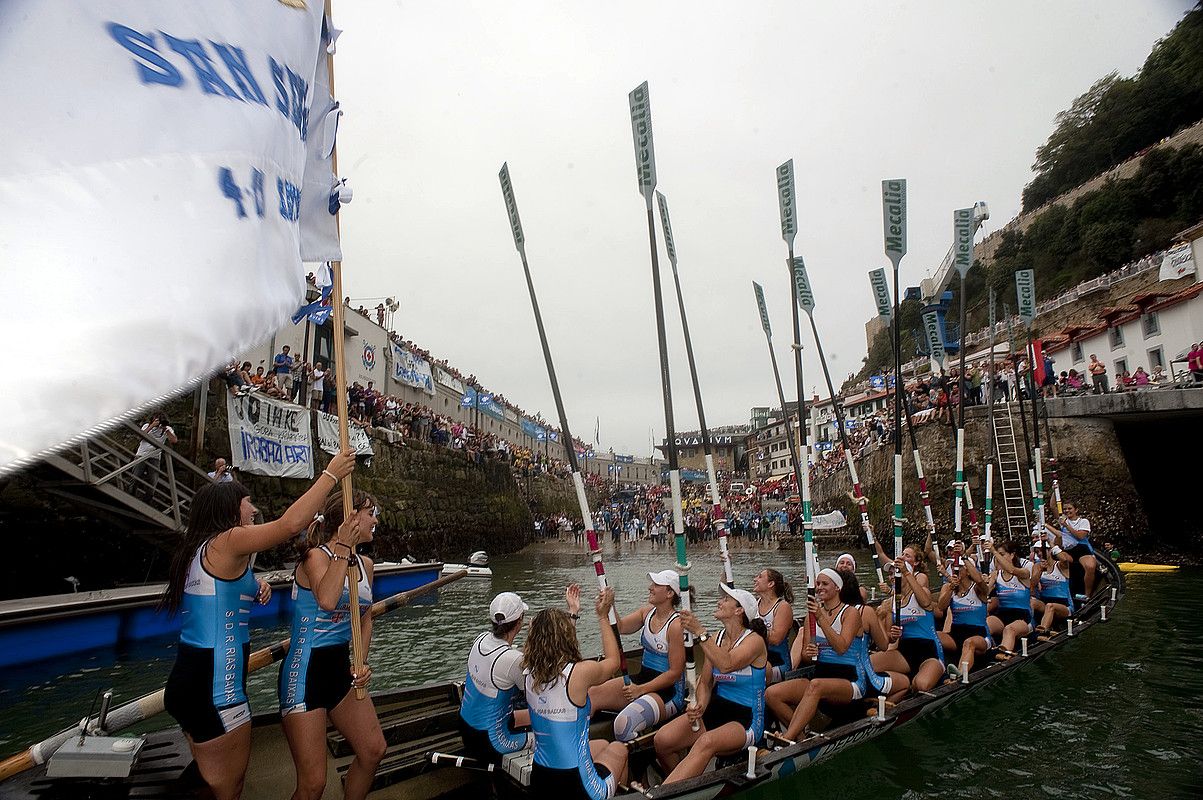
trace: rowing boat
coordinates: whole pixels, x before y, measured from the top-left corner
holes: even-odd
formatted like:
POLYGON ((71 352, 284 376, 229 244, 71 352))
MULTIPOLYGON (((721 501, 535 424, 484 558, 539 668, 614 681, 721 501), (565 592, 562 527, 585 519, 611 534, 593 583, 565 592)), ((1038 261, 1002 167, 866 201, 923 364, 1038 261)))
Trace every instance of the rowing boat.
MULTIPOLYGON (((889 710, 884 717, 862 716, 835 724, 792 745, 758 752, 751 768, 743 756, 692 779, 668 786, 620 792, 620 798, 648 797, 696 800, 730 796, 746 789, 788 777, 848 749, 884 735, 1023 668, 1028 662, 1053 652, 1107 619, 1124 593, 1124 574, 1113 562, 1099 556, 1104 575, 1096 592, 1076 613, 1072 633, 1061 631, 1047 639, 1032 639, 1026 656, 985 664, 971 672, 968 683, 950 683, 905 700, 889 710)), ((456 754, 461 746, 457 725, 462 683, 445 681, 373 694, 373 698, 389 749, 378 770, 371 797, 381 800, 446 797, 479 797, 491 779, 500 796, 534 796, 504 770, 490 774, 452 767, 431 767, 428 756, 433 751, 456 754)), ((171 727, 146 735, 141 758, 127 781, 106 781, 106 797, 196 797, 200 785, 180 729, 171 727)), ((276 711, 256 715, 253 722, 253 750, 244 797, 266 800, 289 797, 294 784, 292 762, 276 711)), ((0 800, 13 798, 82 796, 86 780, 56 781, 48 778, 43 766, 0 783, 0 800)), ((350 747, 342 736, 332 729, 327 736, 330 753, 326 797, 340 797, 340 779, 353 758, 350 747)), ((642 737, 631 750, 632 778, 649 785, 649 767, 655 759, 650 737, 642 737)), ((608 719, 595 722, 594 736, 604 736, 610 727, 608 719)), ((628 653, 631 669, 637 669, 639 650, 628 653)), ((519 773, 520 759, 512 759, 512 772, 519 773)))
POLYGON ((1154 573, 1163 573, 1174 572, 1179 569, 1179 565, 1157 564, 1151 564, 1135 562, 1119 562, 1118 567, 1121 572, 1127 574, 1154 573))

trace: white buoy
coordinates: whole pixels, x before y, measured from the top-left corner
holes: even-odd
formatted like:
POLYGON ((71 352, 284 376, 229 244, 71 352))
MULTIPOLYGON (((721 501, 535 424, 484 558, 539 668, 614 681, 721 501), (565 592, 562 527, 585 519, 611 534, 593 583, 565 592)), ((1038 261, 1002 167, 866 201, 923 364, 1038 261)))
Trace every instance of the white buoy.
POLYGON ((1021 650, 1021 655, 1026 658, 1028 655, 1028 641, 1026 637, 1020 638, 1021 650))
POLYGON ((884 720, 886 713, 886 697, 883 695, 879 695, 877 699, 877 719, 879 722, 884 720))
POLYGON ((960 666, 961 676, 961 683, 967 685, 969 682, 969 666, 968 662, 961 662, 960 666))
POLYGON ((753 779, 756 777, 755 769, 756 755, 757 750, 755 745, 750 745, 747 749, 748 754, 746 778, 753 779))
POLYGON ((1107 607, 1105 604, 1100 606, 1100 622, 1108 622, 1107 613, 1107 607))
POLYGON ((1074 633, 1074 620, 1070 617, 1067 621, 1067 637, 1073 637, 1074 633))

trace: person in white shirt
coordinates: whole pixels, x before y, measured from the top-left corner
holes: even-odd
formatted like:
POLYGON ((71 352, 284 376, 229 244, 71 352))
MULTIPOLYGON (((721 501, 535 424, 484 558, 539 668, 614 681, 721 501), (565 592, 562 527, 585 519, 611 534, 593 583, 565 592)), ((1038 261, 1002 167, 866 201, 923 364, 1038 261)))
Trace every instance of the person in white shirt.
POLYGON ((151 441, 140 439, 135 455, 135 464, 129 472, 133 483, 132 492, 135 496, 139 496, 149 502, 153 496, 158 481, 161 458, 161 449, 168 443, 174 445, 178 439, 165 414, 160 411, 154 413, 148 422, 141 426, 141 430, 151 441))

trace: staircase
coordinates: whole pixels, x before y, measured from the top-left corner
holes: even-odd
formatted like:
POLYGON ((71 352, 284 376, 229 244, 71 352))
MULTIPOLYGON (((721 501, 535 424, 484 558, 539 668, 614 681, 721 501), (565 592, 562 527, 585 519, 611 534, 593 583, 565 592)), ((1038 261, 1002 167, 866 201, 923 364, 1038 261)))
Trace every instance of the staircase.
POLYGON ((77 446, 47 458, 45 462, 68 477, 64 481, 47 480, 42 482, 43 488, 72 502, 92 509, 131 519, 150 529, 181 531, 185 527, 190 503, 196 488, 207 484, 210 480, 205 472, 178 452, 160 445, 141 431, 140 426, 127 422, 115 429, 87 440, 77 446), (158 463, 149 472, 157 475, 157 481, 134 475, 134 467, 147 460, 158 463), (155 451, 140 457, 136 455, 137 446, 144 441, 155 444, 155 451))
POLYGON ((1010 403, 995 404, 991 423, 993 427, 994 438, 1003 496, 1003 510, 1009 536, 1026 541, 1028 533, 1027 510, 1024 492, 1024 478, 1019 459, 1010 403))

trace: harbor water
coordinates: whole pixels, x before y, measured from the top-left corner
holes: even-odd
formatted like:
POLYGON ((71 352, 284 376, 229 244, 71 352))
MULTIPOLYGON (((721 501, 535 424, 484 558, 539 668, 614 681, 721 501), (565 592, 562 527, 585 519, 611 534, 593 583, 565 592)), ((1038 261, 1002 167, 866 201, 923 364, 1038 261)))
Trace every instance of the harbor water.
MULTIPOLYGON (((1078 640, 1009 677, 877 741, 846 751, 829 762, 745 795, 763 800, 838 795, 917 798, 941 796, 1097 798, 1102 797, 1203 797, 1203 620, 1193 610, 1193 602, 1203 591, 1203 570, 1184 570, 1173 574, 1128 576, 1128 593, 1109 624, 1096 626, 1078 640)), ((585 599, 580 634, 583 654, 599 653, 601 639, 589 609, 596 582, 587 554, 567 545, 538 545, 522 554, 493 559, 493 581, 465 579, 442 590, 437 602, 405 608, 377 620, 371 643, 372 688, 377 690, 444 679, 462 679, 467 646, 485 626, 486 606, 495 591, 517 590, 533 610, 562 603, 565 585, 580 582, 585 599)), ((10 754, 84 716, 99 690, 112 687, 119 703, 162 686, 174 659, 174 640, 156 640, 6 670, 0 680, 0 755, 10 754)), ((653 550, 642 542, 637 553, 614 553, 607 542, 604 562, 621 610, 629 610, 646 597, 647 571, 671 567, 675 560, 668 549, 653 550)), ((776 566, 788 577, 802 573, 802 552, 749 548, 732 553, 737 584, 747 586, 760 566, 776 566)), ((698 613, 709 619, 718 595, 719 562, 715 551, 694 552, 690 580, 698 589, 698 613)), ((275 707, 277 665, 249 677, 252 709, 275 707)), ((252 647, 262 647, 287 636, 286 627, 253 630, 252 647)), ((872 572, 868 553, 857 552, 858 570, 867 586, 872 572)), ((162 727, 171 721, 163 715, 145 727, 162 727)), ((635 647, 634 635, 623 643, 635 647)))

